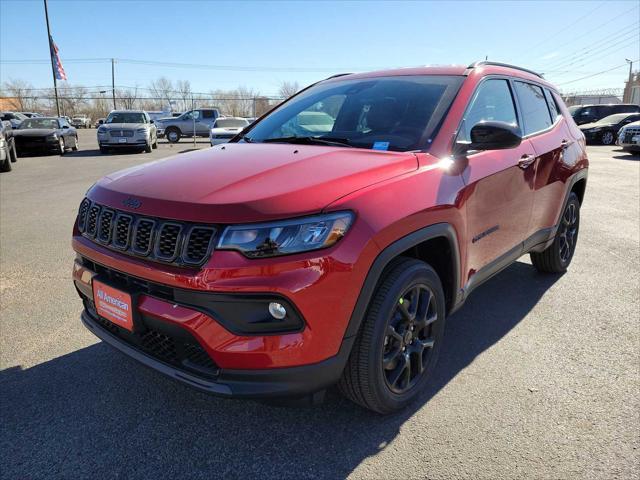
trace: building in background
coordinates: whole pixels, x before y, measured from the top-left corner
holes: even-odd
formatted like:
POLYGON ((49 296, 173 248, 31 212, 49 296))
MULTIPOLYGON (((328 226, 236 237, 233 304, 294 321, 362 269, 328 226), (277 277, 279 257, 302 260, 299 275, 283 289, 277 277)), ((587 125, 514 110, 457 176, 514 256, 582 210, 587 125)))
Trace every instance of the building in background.
POLYGON ((640 72, 636 72, 631 75, 631 79, 626 81, 623 96, 623 102, 625 103, 640 104, 640 72))

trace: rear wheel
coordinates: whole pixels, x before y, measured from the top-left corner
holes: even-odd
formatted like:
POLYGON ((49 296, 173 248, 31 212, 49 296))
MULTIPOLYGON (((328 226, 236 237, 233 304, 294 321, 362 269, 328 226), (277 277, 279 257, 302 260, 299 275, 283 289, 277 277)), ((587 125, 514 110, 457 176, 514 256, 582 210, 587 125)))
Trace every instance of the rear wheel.
POLYGON ((414 400, 426 384, 435 366, 444 331, 445 315, 445 298, 440 280, 436 272, 427 264, 418 260, 401 257, 393 261, 372 299, 339 385, 340 390, 347 398, 364 407, 382 414, 387 414, 401 409, 414 400))
POLYGON ((607 131, 608 132, 604 132, 601 136, 601 143, 604 145, 611 145, 613 144, 615 139, 614 134, 613 132, 607 131))
POLYGON ((538 271, 548 273, 562 273, 566 271, 573 257, 577 243, 580 217, 580 203, 576 194, 572 192, 563 212, 555 239, 551 245, 541 252, 531 252, 530 257, 533 265, 538 271))
POLYGON ((175 128, 168 128, 165 133, 167 140, 171 143, 176 143, 180 141, 181 135, 179 130, 175 128))

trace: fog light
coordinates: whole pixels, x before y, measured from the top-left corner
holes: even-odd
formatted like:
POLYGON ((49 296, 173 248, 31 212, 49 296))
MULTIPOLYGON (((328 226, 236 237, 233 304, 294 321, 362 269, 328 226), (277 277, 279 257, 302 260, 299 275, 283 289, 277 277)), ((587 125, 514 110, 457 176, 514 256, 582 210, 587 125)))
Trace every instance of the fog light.
POLYGON ((286 314, 287 313, 285 308, 282 304, 275 302, 270 302, 268 307, 269 311, 270 314, 276 319, 281 320, 285 318, 286 314))

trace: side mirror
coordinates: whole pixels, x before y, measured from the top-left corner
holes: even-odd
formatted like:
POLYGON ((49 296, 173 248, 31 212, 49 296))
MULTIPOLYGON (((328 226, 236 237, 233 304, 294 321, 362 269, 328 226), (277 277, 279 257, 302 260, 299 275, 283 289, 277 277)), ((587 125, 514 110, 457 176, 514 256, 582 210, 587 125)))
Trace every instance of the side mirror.
POLYGON ((150 124, 155 124, 155 122, 152 118, 150 121, 150 124))
POLYGON ((64 129, 68 129, 71 128, 67 125, 63 125, 62 129, 63 128, 64 129))
POLYGON ((471 142, 458 142, 456 145, 456 153, 464 153, 470 150, 491 150, 508 149, 518 147, 521 143, 522 139, 522 135, 519 128, 505 122, 489 121, 479 123, 472 127, 470 134, 471 142))

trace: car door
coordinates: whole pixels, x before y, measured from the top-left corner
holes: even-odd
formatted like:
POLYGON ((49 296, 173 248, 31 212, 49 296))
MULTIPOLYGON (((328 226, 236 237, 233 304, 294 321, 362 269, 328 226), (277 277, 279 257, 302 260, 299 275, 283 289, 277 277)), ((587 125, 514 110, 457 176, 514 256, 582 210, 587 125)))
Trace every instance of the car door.
POLYGON ((193 131, 193 117, 194 111, 188 111, 183 114, 177 118, 175 122, 183 135, 192 135, 193 131))
MULTIPOLYGON (((466 186, 464 195, 467 220, 467 236, 469 240, 467 252, 467 281, 469 285, 485 278, 519 255, 528 228, 533 202, 533 192, 534 170, 528 167, 535 159, 534 149, 526 138, 518 147, 501 150, 473 151, 467 154, 467 164, 462 174, 466 186)), ((468 107, 456 141, 470 141, 470 129, 478 123, 485 121, 500 121, 521 127, 511 83, 509 79, 489 77, 479 85, 468 107)))
POLYGON ((535 244, 538 240, 537 234, 544 238, 544 230, 550 228, 555 225, 558 212, 564 195, 565 187, 564 178, 558 174, 557 166, 561 164, 565 150, 572 148, 575 139, 571 135, 567 125, 551 92, 545 88, 531 82, 516 80, 514 86, 516 96, 523 119, 524 135, 531 142, 536 156, 535 162, 528 167, 535 173, 534 188, 534 198, 531 218, 527 231, 526 237, 531 239, 531 243, 535 244))

